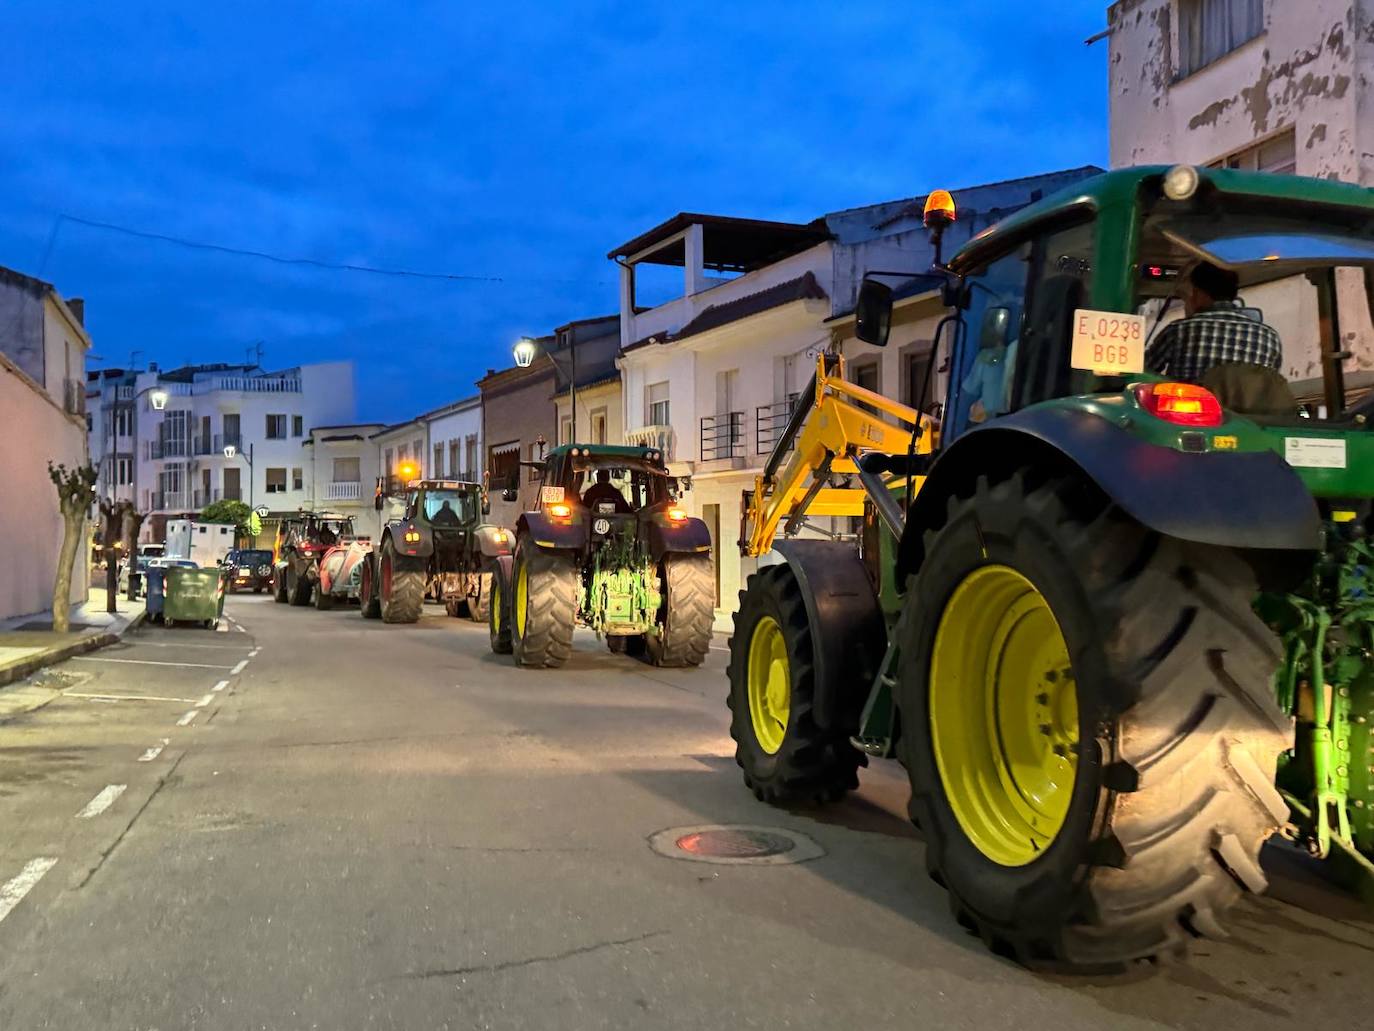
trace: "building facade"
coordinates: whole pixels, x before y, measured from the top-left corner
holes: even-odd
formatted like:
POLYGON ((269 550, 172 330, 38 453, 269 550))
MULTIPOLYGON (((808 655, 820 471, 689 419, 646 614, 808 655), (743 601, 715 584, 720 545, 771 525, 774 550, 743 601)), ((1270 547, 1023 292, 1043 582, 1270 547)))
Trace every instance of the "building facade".
MULTIPOLYGON (((1374 60, 1373 2, 1366 0, 1120 0, 1107 8, 1110 52, 1110 153, 1112 166, 1185 163, 1332 178, 1374 187, 1374 83, 1368 74, 1374 60)), ((1319 394, 1320 359, 1314 345, 1302 347, 1301 333, 1283 334, 1283 322, 1310 326, 1314 312, 1298 313, 1299 297, 1247 297, 1247 302, 1261 307, 1284 337, 1284 371, 1300 397, 1319 394)), ((1347 363, 1347 386, 1368 386, 1374 382, 1374 335, 1365 327, 1344 327, 1353 357, 1347 363)), ((1339 304, 1345 312, 1364 308, 1361 276, 1342 272, 1339 304)))
MULTIPOLYGON (((863 386, 913 404, 930 365, 934 328, 944 312, 925 274, 934 257, 922 219, 924 196, 829 214, 809 223, 781 223, 699 214, 680 214, 610 252, 621 268, 621 370, 626 442, 662 446, 675 474, 693 479, 685 503, 711 530, 717 569, 717 628, 728 629, 742 585, 755 564, 737 553, 741 492, 752 487, 814 371, 818 354, 833 346, 847 355, 849 376, 863 386), (912 273, 908 279, 888 278, 899 298, 892 336, 885 350, 854 341, 851 313, 863 275, 870 269, 912 273), (648 264, 682 268, 682 294, 662 304, 644 309, 636 300, 636 273, 648 264)), ((960 217, 945 237, 947 250, 1028 203, 1101 170, 1089 167, 953 191, 960 217)), ((814 524, 825 534, 852 530, 843 520, 817 519, 814 524)), ((939 382, 930 399, 943 397, 939 382)))
MULTIPOLYGON (((131 406, 133 455, 132 498, 140 511, 150 514, 144 524, 143 539, 162 540, 167 518, 195 514, 215 500, 239 500, 269 511, 269 519, 301 509, 313 498, 311 455, 304 447, 311 427, 343 424, 355 416, 354 373, 352 362, 328 362, 271 371, 252 366, 201 365, 161 371, 155 364, 116 385, 110 413, 118 434, 125 405, 131 406)), ((92 433, 103 432, 105 399, 102 390, 102 418, 92 420, 92 433)))
MULTIPOLYGON (((91 342, 83 324, 84 307, 79 300, 65 301, 49 283, 0 267, 0 411, 4 411, 11 430, 0 436, 0 476, 4 499, 0 506, 0 620, 49 610, 64 529, 56 492, 46 469, 49 462, 73 469, 85 466, 89 460, 86 415, 85 362, 91 342)), ((83 541, 74 562, 70 597, 73 604, 85 601, 89 583, 88 549, 83 541)))
POLYGON ((357 533, 368 534, 376 521, 374 502, 376 482, 379 475, 378 450, 372 436, 383 428, 378 422, 311 427, 304 443, 305 459, 310 467, 307 479, 312 489, 305 507, 314 511, 331 511, 353 517, 357 533))
POLYGON ((481 395, 477 394, 460 400, 426 413, 419 418, 426 430, 426 457, 423 464, 426 476, 438 479, 444 478, 480 482, 482 467, 482 414, 481 395))
MULTIPOLYGON (((520 467, 520 461, 539 461, 557 437, 556 409, 553 397, 556 386, 553 364, 537 359, 530 367, 492 370, 476 384, 481 392, 485 465, 484 473, 489 477, 491 508, 490 521, 498 526, 514 527, 520 513, 533 507, 538 487, 536 470, 520 467), (500 493, 508 483, 515 483, 519 498, 514 502, 503 501, 500 493)), ((554 338, 550 336, 535 341, 541 349, 552 346, 554 338)))
POLYGON ((620 348, 620 322, 618 314, 573 321, 555 330, 553 354, 549 359, 554 365, 555 380, 552 399, 556 409, 557 443, 620 444, 623 440, 623 407, 617 358, 620 348))

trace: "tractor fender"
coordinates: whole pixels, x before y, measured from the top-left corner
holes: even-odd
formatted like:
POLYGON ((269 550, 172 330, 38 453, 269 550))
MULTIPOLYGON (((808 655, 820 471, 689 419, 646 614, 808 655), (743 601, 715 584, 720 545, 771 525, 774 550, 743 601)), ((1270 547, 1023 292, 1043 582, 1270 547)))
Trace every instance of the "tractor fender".
POLYGON ((776 541, 774 547, 796 577, 811 629, 815 689, 813 716, 820 728, 853 734, 858 732, 862 710, 882 662, 887 642, 886 625, 873 584, 855 548, 848 543, 820 540, 794 539, 776 541))
POLYGON ((473 532, 474 541, 480 554, 487 560, 512 553, 512 535, 502 527, 488 524, 481 524, 473 532))
POLYGON ((709 531, 704 521, 698 518, 691 518, 678 522, 670 521, 662 511, 644 517, 645 538, 652 559, 656 562, 668 554, 696 554, 709 553, 712 546, 709 531))
POLYGON ((1165 536, 1208 545, 1264 551, 1315 552, 1320 548, 1321 523, 1316 503, 1296 472, 1274 451, 1188 453, 1146 442, 1098 414, 1062 406, 1039 406, 1009 415, 959 436, 933 463, 908 515, 898 555, 898 584, 917 569, 923 557, 923 533, 944 524, 949 497, 971 495, 980 476, 1000 477, 1028 467, 1085 477, 1137 522, 1165 536))
MULTIPOLYGON (((389 538, 398 559, 408 564, 412 562, 424 567, 434 552, 434 543, 432 531, 426 526, 407 520, 401 520, 388 525, 382 535, 383 544, 389 538), (418 541, 407 542, 404 535, 409 531, 419 533, 420 537, 418 541)), ((376 550, 379 555, 382 549, 380 545, 376 550)))
POLYGON ((588 527, 580 510, 574 509, 572 519, 567 521, 553 520, 540 511, 524 512, 517 521, 517 533, 527 534, 532 542, 541 548, 552 550, 584 550, 588 540, 588 527))

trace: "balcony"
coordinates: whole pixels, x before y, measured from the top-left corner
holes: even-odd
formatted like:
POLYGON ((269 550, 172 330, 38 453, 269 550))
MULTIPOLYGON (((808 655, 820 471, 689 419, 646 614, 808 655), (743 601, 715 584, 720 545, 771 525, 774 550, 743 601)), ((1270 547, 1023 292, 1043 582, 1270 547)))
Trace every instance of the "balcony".
POLYGON ((326 501, 357 501, 361 499, 362 493, 362 485, 360 481, 336 481, 328 484, 326 488, 326 501))
POLYGON ((193 492, 187 491, 177 492, 154 492, 151 496, 153 511, 174 512, 192 511, 199 507, 195 503, 196 499, 193 492))
POLYGON ((665 463, 675 460, 675 435, 671 425, 650 425, 627 431, 624 435, 625 443, 631 446, 651 447, 662 451, 665 463))
MULTIPOLYGON (((797 395, 792 395, 789 399, 768 405, 758 406, 756 410, 755 435, 756 453, 760 455, 769 455, 782 435, 790 419, 797 402, 797 395)), ((787 450, 791 451, 794 445, 790 445, 787 450)))
POLYGON ((213 449, 211 453, 222 453, 225 447, 233 447, 241 450, 243 447, 242 435, 239 433, 222 433, 214 435, 213 442, 213 449))
POLYGON ((198 434, 193 436, 191 441, 192 449, 192 453, 197 456, 207 456, 217 453, 217 449, 214 448, 215 439, 210 435, 198 434))
POLYGON ((191 452, 189 441, 184 440, 156 440, 147 442, 148 458, 155 460, 188 457, 191 452))
POLYGON ((744 414, 741 410, 702 417, 700 421, 700 458, 702 462, 745 457, 744 437, 744 414))

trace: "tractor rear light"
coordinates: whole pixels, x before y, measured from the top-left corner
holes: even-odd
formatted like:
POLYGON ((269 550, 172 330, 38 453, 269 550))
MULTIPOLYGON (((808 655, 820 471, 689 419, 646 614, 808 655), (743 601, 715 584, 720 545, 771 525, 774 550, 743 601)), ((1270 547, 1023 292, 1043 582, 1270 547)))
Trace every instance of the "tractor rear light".
POLYGON ((1193 384, 1174 382, 1162 382, 1138 385, 1135 389, 1137 399, 1144 409, 1159 419, 1179 425, 1211 427, 1220 425, 1223 421, 1223 413, 1219 402, 1214 394, 1205 388, 1193 384))
POLYGON ((508 540, 508 535, 505 530, 497 529, 493 535, 494 539, 497 543, 506 543, 508 540))
POLYGON ((688 515, 686 511, 679 507, 670 507, 665 514, 670 522, 684 522, 688 519, 688 515))
POLYGON ((404 537, 405 542, 410 543, 416 543, 420 541, 422 535, 416 530, 405 530, 404 537))
POLYGON ((548 507, 548 513, 553 518, 563 520, 570 519, 572 510, 569 504, 561 503, 551 503, 548 507))

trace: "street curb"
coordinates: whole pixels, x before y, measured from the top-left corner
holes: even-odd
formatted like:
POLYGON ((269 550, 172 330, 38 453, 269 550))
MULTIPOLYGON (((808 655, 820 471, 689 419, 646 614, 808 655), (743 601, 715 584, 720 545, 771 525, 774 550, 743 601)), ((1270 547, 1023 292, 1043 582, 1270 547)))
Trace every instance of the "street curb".
POLYGON ((41 669, 73 657, 117 643, 124 635, 140 626, 146 617, 146 609, 138 611, 123 629, 117 632, 109 631, 81 638, 55 649, 32 656, 0 671, 0 688, 24 678, 41 669))

